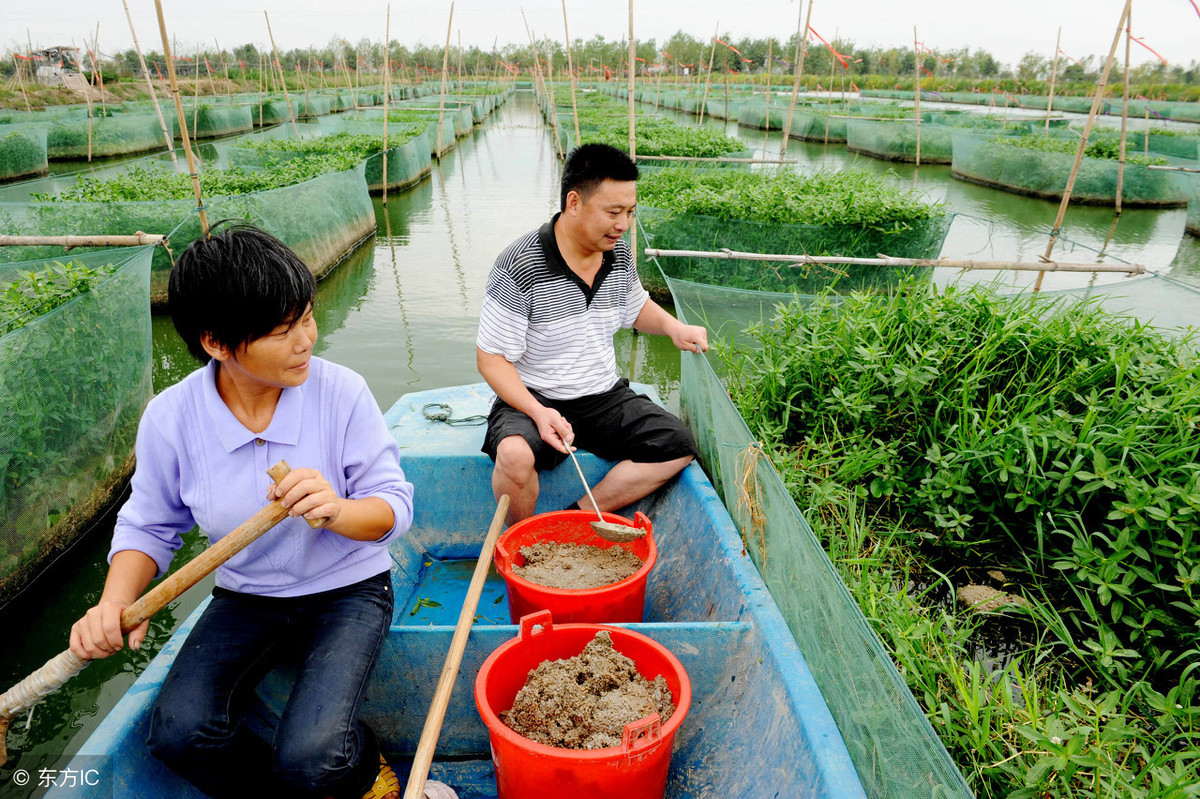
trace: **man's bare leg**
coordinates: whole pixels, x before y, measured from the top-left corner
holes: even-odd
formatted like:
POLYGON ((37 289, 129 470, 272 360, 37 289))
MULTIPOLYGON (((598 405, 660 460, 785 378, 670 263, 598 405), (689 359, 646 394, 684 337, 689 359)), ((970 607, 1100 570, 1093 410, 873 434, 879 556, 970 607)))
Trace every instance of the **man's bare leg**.
MULTIPOLYGON (((640 463, 625 459, 613 467, 603 479, 592 487, 592 493, 600 510, 610 512, 624 507, 650 494, 685 468, 693 460, 691 455, 660 463, 640 463)), ((580 508, 590 508, 591 504, 585 494, 579 501, 580 508)))
POLYGON ((509 526, 534 514, 539 490, 539 485, 533 452, 526 441, 519 435, 504 437, 497 446, 495 465, 492 477, 493 492, 496 499, 505 494, 509 494, 510 502, 506 520, 509 526))

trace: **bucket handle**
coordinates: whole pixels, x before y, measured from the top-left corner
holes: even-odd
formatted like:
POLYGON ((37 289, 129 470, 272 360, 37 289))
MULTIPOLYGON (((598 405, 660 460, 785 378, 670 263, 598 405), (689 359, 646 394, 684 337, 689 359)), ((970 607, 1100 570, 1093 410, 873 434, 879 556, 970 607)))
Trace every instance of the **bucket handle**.
POLYGON ((521 617, 519 624, 519 639, 526 640, 545 633, 553 629, 552 612, 546 608, 521 617), (542 627, 539 631, 535 632, 534 627, 542 627))
POLYGON ((622 737, 621 750, 624 755, 629 756, 635 753, 635 750, 647 747, 657 743, 661 740, 661 717, 655 712, 639 720, 625 725, 622 737))
POLYGON ((636 511, 634 519, 634 526, 646 530, 646 538, 653 538, 653 524, 647 515, 641 511, 636 511))

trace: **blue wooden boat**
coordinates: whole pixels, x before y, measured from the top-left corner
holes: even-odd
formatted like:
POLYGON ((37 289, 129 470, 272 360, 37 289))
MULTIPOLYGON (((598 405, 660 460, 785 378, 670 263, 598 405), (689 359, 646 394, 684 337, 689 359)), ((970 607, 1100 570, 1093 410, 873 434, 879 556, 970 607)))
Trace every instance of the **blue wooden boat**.
MULTIPOLYGON (((776 605, 748 557, 728 513, 701 468, 693 463, 675 481, 626 511, 642 510, 653 520, 660 560, 648 578, 645 623, 628 625, 672 650, 689 673, 693 694, 691 709, 676 736, 666 795, 672 799, 747 797, 862 797, 866 796, 829 710, 776 605)), ((451 425, 427 418, 444 403, 454 418, 486 413, 492 395, 485 383, 406 394, 384 415, 400 447, 403 467, 416 488, 416 517, 411 532, 392 546, 396 609, 391 630, 364 704, 363 717, 379 735, 385 754, 403 779, 416 747, 473 568, 495 508, 490 486, 491 462, 480 451, 483 427, 451 425)), ((153 759, 144 746, 150 706, 180 644, 200 610, 186 621, 79 751, 72 765, 105 771, 93 795, 111 797, 192 797, 200 794, 153 759)), ((517 633, 509 618, 503 580, 493 573, 485 586, 440 737, 430 776, 452 785, 463 799, 496 797, 487 731, 472 701, 474 680, 485 657, 517 633)), ((569 463, 542 476, 539 511, 559 509, 581 494, 578 477, 569 463)), ((275 672, 260 684, 261 711, 253 722, 267 727, 287 691, 287 675, 275 672)), ((588 481, 598 481, 611 464, 581 452, 588 481)))

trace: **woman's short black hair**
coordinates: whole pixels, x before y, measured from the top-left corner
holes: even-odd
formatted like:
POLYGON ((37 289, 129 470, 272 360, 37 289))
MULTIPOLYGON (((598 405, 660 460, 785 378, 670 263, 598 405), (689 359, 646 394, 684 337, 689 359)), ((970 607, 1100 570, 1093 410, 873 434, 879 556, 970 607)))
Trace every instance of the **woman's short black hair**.
POLYGON ((179 256, 169 276, 168 301, 175 327, 191 353, 204 364, 211 359, 201 345, 202 336, 207 333, 214 342, 233 350, 268 333, 281 324, 292 324, 303 315, 315 296, 316 285, 312 272, 288 246, 265 231, 245 223, 221 221, 212 228, 224 227, 221 233, 196 240, 179 256))
POLYGON ((576 191, 585 202, 591 194, 606 178, 617 181, 636 181, 639 175, 637 166, 627 153, 613 146, 597 143, 582 144, 570 153, 564 165, 561 187, 560 206, 561 210, 566 210, 566 199, 569 192, 576 191))

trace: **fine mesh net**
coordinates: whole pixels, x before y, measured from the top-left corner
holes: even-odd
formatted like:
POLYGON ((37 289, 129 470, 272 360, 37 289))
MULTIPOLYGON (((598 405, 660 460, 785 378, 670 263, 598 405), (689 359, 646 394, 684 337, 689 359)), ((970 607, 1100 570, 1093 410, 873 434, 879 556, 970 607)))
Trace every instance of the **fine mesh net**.
MULTIPOLYGON (((682 359, 681 412, 695 432, 703 463, 740 530, 748 552, 776 600, 825 697, 867 793, 872 799, 942 796, 970 796, 972 792, 842 580, 785 484, 729 398, 716 359, 686 356, 682 359)), ((747 343, 746 327, 771 321, 780 303, 813 301, 812 294, 796 290, 782 292, 731 288, 679 277, 669 258, 651 259, 671 290, 679 319, 707 326, 712 341, 747 343)), ((1170 329, 1200 325, 1200 289, 1165 277, 1151 276, 1056 293, 1094 297, 1106 310, 1170 329)))
MULTIPOLYGON (((352 169, 327 173, 295 185, 235 196, 204 197, 209 224, 228 218, 245 220, 263 228, 291 247, 318 278, 326 274, 375 229, 375 214, 364 176, 364 165, 352 169)), ((15 235, 131 234, 139 231, 158 234, 171 234, 170 248, 178 254, 200 235, 200 223, 194 199, 174 200, 91 202, 24 202, 0 203, 0 229, 15 235)), ((150 292, 153 303, 165 302, 171 255, 160 248, 154 253, 150 292)), ((51 258, 62 251, 59 247, 0 247, 0 262, 19 259, 51 258)))
MULTIPOLYGON (((206 102, 194 107, 184 103, 184 113, 190 137, 195 139, 212 138, 250 131, 255 124, 256 110, 249 106, 228 106, 216 105, 206 102)), ((180 138, 178 117, 168 108, 164 118, 175 138, 180 138)), ((288 119, 284 108, 284 120, 288 119)))
MULTIPOLYGON (((150 247, 119 251, 107 250, 61 258, 91 268, 115 266, 117 270, 80 296, 0 337, 0 472, 0 598, 1 602, 76 538, 81 529, 110 498, 131 469, 138 418, 151 393, 151 321, 147 293, 151 259, 150 247)), ((0 287, 6 287, 21 274, 42 272, 57 263, 52 260, 0 265, 0 287)))
MULTIPOLYGON (((993 140, 987 136, 954 134, 952 172, 957 177, 1015 192, 1052 199, 1062 198, 1075 155, 1061 152, 1044 152, 993 140)), ((1187 202, 1187 189, 1177 173, 1153 169, 1146 165, 1126 163, 1123 177, 1122 204, 1151 206, 1181 205, 1187 202)), ((1083 158, 1070 198, 1074 203, 1111 204, 1115 203, 1118 165, 1114 159, 1083 158)))
MULTIPOLYGON (((97 116, 91 120, 91 157, 101 157, 146 152, 163 146, 162 129, 156 115, 152 113, 139 114, 122 114, 111 116, 97 116)), ((57 120, 50 125, 47 134, 47 150, 50 160, 87 158, 89 153, 89 121, 86 115, 81 118, 65 118, 57 120)))
POLYGON ((12 125, 0 124, 0 181, 11 180, 43 173, 48 170, 47 147, 47 134, 45 126, 29 125, 12 125))

